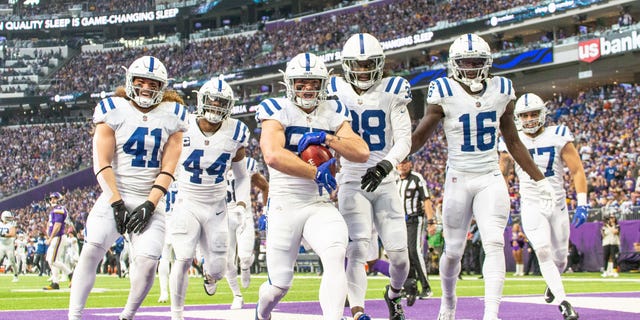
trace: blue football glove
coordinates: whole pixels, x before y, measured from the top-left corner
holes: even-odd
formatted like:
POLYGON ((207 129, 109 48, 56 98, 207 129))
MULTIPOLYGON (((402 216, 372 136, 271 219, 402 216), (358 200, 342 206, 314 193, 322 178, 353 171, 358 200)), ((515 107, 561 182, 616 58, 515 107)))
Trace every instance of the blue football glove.
POLYGON ((326 189, 329 194, 336 189, 337 183, 335 179, 331 173, 331 166, 335 164, 337 158, 333 158, 323 163, 317 167, 317 172, 314 180, 318 185, 320 187, 326 189))
POLYGON ((588 215, 588 206, 582 206, 577 206, 576 210, 575 210, 571 224, 575 226, 575 228, 579 228, 582 224, 586 222, 588 215))
POLYGON ((320 132, 310 132, 304 133, 304 134, 300 139, 298 143, 298 154, 302 153, 310 144, 315 144, 319 145, 324 143, 326 138, 326 132, 322 131, 318 131, 320 132))

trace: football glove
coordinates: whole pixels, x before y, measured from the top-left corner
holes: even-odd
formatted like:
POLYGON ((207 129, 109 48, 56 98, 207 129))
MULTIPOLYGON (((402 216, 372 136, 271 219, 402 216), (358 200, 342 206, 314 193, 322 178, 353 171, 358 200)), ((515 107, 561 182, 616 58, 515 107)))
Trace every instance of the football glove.
POLYGON ((129 216, 129 220, 127 224, 127 231, 130 233, 139 233, 143 231, 146 227, 150 220, 153 214, 155 209, 155 205, 151 202, 147 200, 142 204, 134 209, 129 216))
POLYGON ((298 143, 298 154, 302 153, 310 144, 315 144, 319 145, 324 143, 326 139, 326 132, 322 131, 318 131, 320 132, 310 132, 304 133, 304 134, 300 139, 298 143))
POLYGON ((336 160, 337 159, 333 158, 323 163, 317 167, 316 175, 314 180, 318 185, 320 187, 325 189, 329 194, 337 188, 337 183, 335 179, 331 173, 331 166, 335 164, 336 160))
POLYGON ((111 204, 113 211, 115 221, 118 234, 119 233, 123 235, 126 231, 127 220, 129 213, 122 199, 116 201, 111 204))
POLYGON ((544 216, 546 216, 553 211, 553 203, 555 200, 555 192, 551 184, 548 179, 545 178, 535 182, 537 188, 539 193, 539 197, 541 201, 542 205, 542 211, 544 216))
POLYGON ((366 173, 362 176, 361 185, 361 189, 368 192, 372 192, 376 190, 383 180, 393 169, 393 165, 387 160, 382 160, 374 166, 367 169, 366 173))
POLYGON ((571 224, 575 226, 575 228, 579 228, 582 224, 586 222, 588 215, 588 206, 581 205, 583 206, 577 206, 572 219, 571 224))

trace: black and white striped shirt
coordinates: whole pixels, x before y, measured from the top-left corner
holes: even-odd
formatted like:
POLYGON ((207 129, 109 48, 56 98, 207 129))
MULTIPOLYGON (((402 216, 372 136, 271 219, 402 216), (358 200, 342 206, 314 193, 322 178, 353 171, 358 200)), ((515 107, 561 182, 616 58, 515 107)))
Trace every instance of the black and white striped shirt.
POLYGON ((430 198, 430 194, 427 188, 425 180, 420 174, 413 171, 410 171, 405 179, 401 178, 398 185, 401 199, 402 199, 404 211, 407 216, 411 217, 424 215, 424 201, 430 198))

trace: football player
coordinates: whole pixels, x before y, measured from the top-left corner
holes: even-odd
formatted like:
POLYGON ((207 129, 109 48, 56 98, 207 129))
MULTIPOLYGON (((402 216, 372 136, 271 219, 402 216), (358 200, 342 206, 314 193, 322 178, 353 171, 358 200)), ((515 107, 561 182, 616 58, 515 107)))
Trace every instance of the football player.
POLYGON ((9 211, 3 211, 0 218, 1 219, 0 228, 0 263, 4 260, 5 256, 8 259, 14 273, 13 283, 19 281, 18 277, 19 271, 14 251, 14 243, 16 240, 16 223, 14 220, 13 214, 9 211))
POLYGON ((328 89, 329 95, 336 96, 350 109, 353 130, 364 139, 370 149, 371 155, 365 164, 341 158, 341 170, 337 179, 340 186, 338 194, 338 206, 348 226, 349 235, 347 271, 349 299, 352 314, 355 320, 367 320, 371 317, 365 313, 364 306, 367 283, 365 265, 370 244, 372 225, 376 228, 383 246, 389 257, 390 284, 385 287, 384 297, 389 309, 390 319, 404 319, 404 312, 400 303, 401 290, 409 272, 409 261, 407 245, 407 233, 403 209, 396 182, 399 176, 394 168, 409 154, 411 140, 411 124, 407 106, 411 99, 410 83, 401 77, 383 77, 385 57, 382 46, 374 36, 366 33, 359 33, 350 37, 344 45, 341 58, 344 77, 332 77, 328 89))
MULTIPOLYGON (((540 270, 547 285, 544 296, 547 303, 556 302, 565 320, 575 320, 580 317, 567 300, 560 274, 566 269, 570 229, 566 201, 567 195, 564 189, 564 177, 565 164, 572 176, 576 191, 577 207, 571 223, 577 228, 585 222, 588 214, 586 177, 580 157, 573 143, 574 139, 569 129, 562 125, 545 127, 546 107, 541 98, 531 93, 526 93, 517 100, 514 113, 521 140, 528 149, 536 164, 554 188, 553 209, 549 211, 541 211, 542 206, 535 183, 518 164, 514 166, 520 181, 521 211, 522 227, 535 251, 540 265, 540 270)), ((507 151, 503 149, 500 157, 503 174, 507 174, 513 163, 507 151)))
POLYGON ((367 144, 351 129, 349 112, 344 104, 336 100, 326 100, 326 83, 328 79, 328 72, 323 61, 312 53, 300 53, 288 62, 284 75, 287 98, 273 98, 261 101, 256 116, 262 126, 260 144, 270 175, 270 192, 266 212, 268 219, 266 257, 269 280, 261 285, 255 319, 270 319, 271 312, 288 291, 293 281, 293 270, 302 238, 306 241, 320 258, 324 268, 319 295, 320 303, 325 320, 341 320, 347 291, 347 285, 344 263, 348 237, 346 224, 330 198, 330 193, 336 189, 336 181, 330 172, 337 159, 333 158, 316 167, 297 157, 309 144, 323 144, 332 149, 343 158, 355 162, 365 162, 369 156, 367 144))
MULTIPOLYGON (((28 272, 27 263, 27 250, 28 242, 23 232, 19 232, 15 241, 15 252, 16 262, 18 266, 18 272, 15 273, 21 274, 20 273, 24 274, 28 272)), ((14 278, 14 282, 17 282, 16 276, 14 278)))
MULTIPOLYGON (((236 188, 240 186, 236 184, 235 178, 232 171, 229 171, 227 178, 227 202, 229 225, 229 248, 227 258, 227 271, 225 277, 234 296, 230 309, 241 309, 244 303, 244 300, 237 281, 237 268, 236 261, 240 260, 241 278, 242 287, 247 288, 250 283, 250 268, 254 261, 254 256, 253 251, 255 239, 255 232, 253 214, 251 207, 245 208, 236 204, 236 188)), ((267 203, 269 183, 266 179, 258 170, 257 162, 252 158, 247 157, 247 169, 251 179, 251 186, 255 186, 260 189, 263 197, 263 203, 267 203)))
POLYGON ((187 112, 176 92, 167 90, 168 78, 165 66, 156 57, 144 56, 135 60, 126 71, 126 83, 124 88, 118 88, 114 97, 106 98, 97 103, 92 120, 96 125, 93 140, 94 171, 102 191, 87 218, 85 242, 74 274, 69 305, 69 319, 80 319, 89 293, 95 282, 97 265, 105 253, 120 235, 127 233, 131 243, 131 261, 135 266, 129 274, 131 286, 127 303, 119 319, 132 319, 153 285, 158 261, 162 251, 165 228, 164 210, 155 209, 172 181, 182 146, 182 132, 186 130, 186 120, 187 112))
POLYGON ((215 295, 217 283, 224 275, 227 262, 228 239, 227 192, 226 174, 229 169, 233 171, 237 188, 237 203, 246 213, 251 206, 250 191, 250 179, 247 169, 245 151, 249 137, 249 129, 244 123, 236 119, 229 118, 234 104, 234 95, 230 86, 221 77, 206 82, 197 93, 197 109, 195 114, 190 114, 188 128, 183 138, 183 147, 178 168, 178 190, 169 225, 169 230, 175 255, 175 261, 170 276, 171 310, 173 320, 183 319, 184 304, 188 282, 188 271, 195 256, 196 245, 200 245, 204 258, 203 270, 204 276, 204 289, 207 295, 215 295))
MULTIPOLYGON (((160 303, 166 303, 169 299, 169 284, 170 266, 175 260, 175 258, 170 233, 166 231, 162 254, 158 266, 158 274, 160 291, 160 295, 158 301, 160 303)), ((170 186, 166 195, 165 196, 165 218, 167 222, 169 222, 177 194, 177 182, 174 181, 170 186)))
POLYGON ((48 245, 46 259, 51 269, 51 284, 43 288, 45 290, 58 290, 61 273, 65 278, 71 276, 72 271, 65 262, 66 251, 67 245, 66 246, 65 224, 68 214, 67 209, 60 203, 63 197, 59 192, 52 192, 47 199, 51 207, 49 215, 47 237, 46 244, 48 245))
POLYGON ((429 84, 426 113, 412 135, 412 152, 418 151, 432 135, 441 121, 448 144, 448 161, 442 206, 443 230, 446 248, 440 260, 440 274, 443 294, 438 319, 443 320, 455 319, 456 299, 455 287, 461 267, 461 261, 472 216, 476 218, 486 256, 483 266, 483 273, 485 285, 484 304, 484 320, 497 320, 505 273, 505 264, 503 232, 508 219, 510 202, 506 184, 498 164, 497 140, 498 130, 502 133, 508 149, 523 170, 535 180, 534 184, 540 195, 541 209, 550 209, 553 189, 549 182, 539 170, 519 138, 513 118, 515 94, 510 79, 489 75, 492 59, 489 45, 476 34, 465 34, 455 40, 449 48, 449 60, 450 76, 436 79, 429 84))

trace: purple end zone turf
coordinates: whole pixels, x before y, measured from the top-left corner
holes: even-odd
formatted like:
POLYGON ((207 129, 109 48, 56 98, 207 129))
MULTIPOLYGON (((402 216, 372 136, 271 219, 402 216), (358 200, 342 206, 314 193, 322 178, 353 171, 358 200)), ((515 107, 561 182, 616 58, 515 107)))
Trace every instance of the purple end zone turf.
MULTIPOLYGON (((562 319, 557 306, 553 304, 518 302, 507 301, 515 297, 505 297, 501 304, 499 317, 503 320, 544 320, 562 319)), ((623 312, 581 307, 576 307, 581 319, 613 320, 626 319, 640 319, 640 303, 633 307, 631 312, 623 312)), ((67 319, 67 310, 30 310, 26 311, 0 311, 0 320, 32 320, 67 319)), ((425 300, 418 300, 413 307, 405 307, 406 316, 408 320, 436 319, 440 303, 440 299, 436 297, 425 300)), ((192 320, 212 319, 217 320, 233 319, 235 317, 223 316, 216 316, 217 311, 237 312, 229 310, 229 305, 201 305, 197 306, 185 306, 185 319, 192 320), (198 310, 209 310, 205 316, 189 317, 188 312, 198 310)), ((482 299, 477 297, 459 298, 456 319, 460 320, 473 319, 482 319, 483 305, 482 299)), ((281 302, 275 311, 292 315, 318 315, 317 319, 321 319, 321 310, 318 302, 281 302)), ((170 320, 169 307, 162 307, 144 307, 139 310, 136 320, 170 320)), ((116 319, 122 308, 105 308, 103 309, 85 309, 84 320, 99 320, 116 319)), ((610 293, 578 294, 570 295, 569 298, 580 299, 589 297, 613 299, 618 298, 631 298, 635 300, 640 299, 640 291, 631 293, 610 293)), ((388 317, 385 302, 381 299, 366 301, 367 312, 375 319, 384 319, 388 317)), ((255 310, 255 304, 245 304, 244 310, 255 310)), ((244 311, 243 315, 252 314, 246 320, 253 320, 253 312, 244 311)), ((542 302, 542 295, 533 296, 542 302)), ((532 296, 520 296, 516 298, 527 298, 532 296)), ((348 311, 345 307, 345 315, 348 315, 348 311)))

